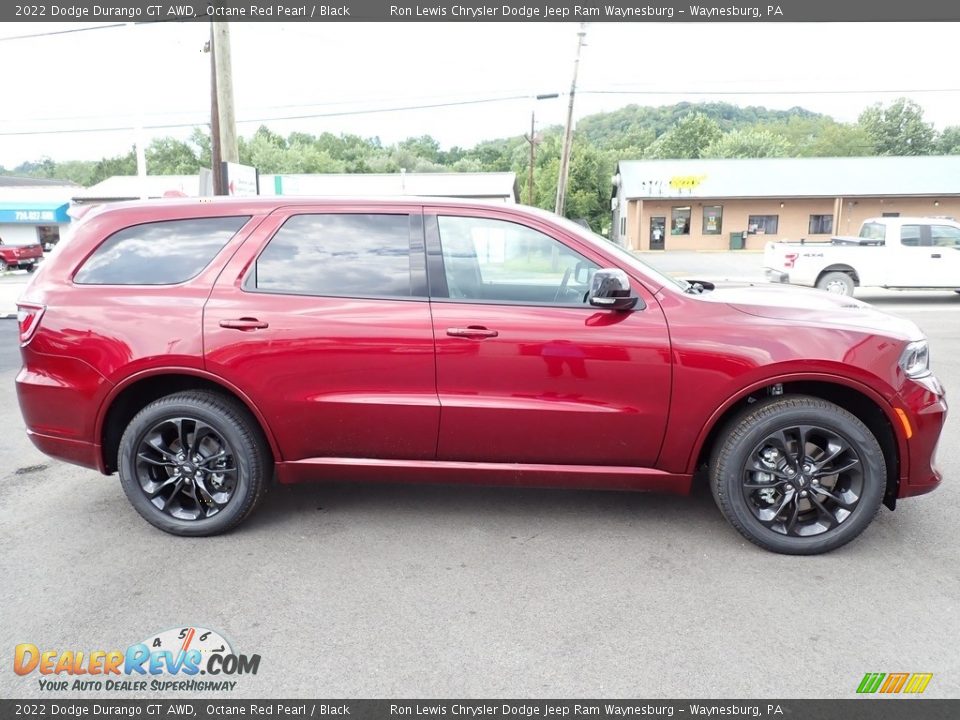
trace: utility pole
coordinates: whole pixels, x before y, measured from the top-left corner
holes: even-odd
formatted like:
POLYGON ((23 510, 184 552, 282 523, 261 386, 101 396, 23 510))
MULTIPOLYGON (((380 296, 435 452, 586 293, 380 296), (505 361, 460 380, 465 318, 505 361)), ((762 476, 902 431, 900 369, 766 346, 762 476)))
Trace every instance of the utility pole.
MULTIPOLYGON (((148 199, 148 192, 146 182, 147 172, 145 150, 146 139, 144 129, 144 83, 142 78, 137 77, 132 84, 136 107, 136 119, 134 131, 135 141, 135 154, 137 170, 139 195, 143 199, 148 199)), ((138 36, 136 23, 130 22, 126 24, 130 31, 131 43, 135 50, 131 57, 138 57, 136 52, 138 36)))
POLYGON ((222 181, 221 164, 220 133, 220 122, 217 91, 216 56, 213 25, 211 21, 210 38, 207 49, 210 54, 211 84, 211 176, 214 196, 225 194, 222 181))
MULTIPOLYGON (((534 185, 534 174, 536 151, 536 145, 541 141, 536 137, 535 114, 535 105, 531 112, 531 123, 529 136, 524 137, 530 145, 530 155, 528 181, 528 187, 527 204, 533 207, 535 198, 534 185)), ((550 99, 559 97, 559 93, 537 94, 534 100, 550 99)))
MULTIPOLYGON (((239 162, 234 106, 230 44, 229 23, 220 21, 212 21, 213 53, 216 83, 215 93, 218 110, 218 119, 221 160, 235 163, 239 162)), ((214 170, 219 173, 219 166, 214 170)))
POLYGON ((567 180, 572 142, 572 128, 574 103, 581 50, 584 44, 584 38, 586 34, 586 23, 580 23, 576 53, 574 63, 573 75, 569 97, 568 109, 558 182, 555 210, 555 214, 562 215, 564 211, 567 180))

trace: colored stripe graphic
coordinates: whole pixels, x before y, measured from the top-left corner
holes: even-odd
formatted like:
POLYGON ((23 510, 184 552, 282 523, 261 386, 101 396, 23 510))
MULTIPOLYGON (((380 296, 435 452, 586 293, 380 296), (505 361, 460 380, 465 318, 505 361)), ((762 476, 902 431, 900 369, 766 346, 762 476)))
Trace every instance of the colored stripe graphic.
POLYGON ((857 689, 857 693, 864 693, 866 694, 875 693, 879 687, 885 676, 885 673, 866 673, 857 689))
POLYGON ((900 672, 902 673, 890 673, 880 689, 879 693, 885 693, 889 694, 894 693, 899 693, 906 682, 910 674, 900 672))
POLYGON ((933 673, 914 673, 903 692, 908 693, 923 693, 933 676, 933 673))

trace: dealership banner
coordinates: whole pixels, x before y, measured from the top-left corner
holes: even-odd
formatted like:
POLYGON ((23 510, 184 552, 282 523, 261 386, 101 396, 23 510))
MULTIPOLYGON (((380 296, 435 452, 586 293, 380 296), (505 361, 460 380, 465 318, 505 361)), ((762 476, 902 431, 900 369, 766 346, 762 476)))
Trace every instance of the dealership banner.
POLYGON ((5 719, 90 718, 113 720, 130 717, 207 720, 231 717, 299 718, 355 718, 366 720, 422 719, 430 717, 459 718, 466 720, 518 720, 591 717, 604 719, 632 717, 647 718, 722 718, 726 720, 757 718, 804 720, 954 720, 960 716, 960 700, 784 700, 502 700, 318 700, 314 699, 266 700, 177 699, 173 700, 61 700, 40 699, 36 700, 0 700, 0 717, 5 719))
MULTIPOLYGON (((150 0, 67 0, 52 2, 41 1, 28 3, 0 3, 0 21, 159 22, 214 19, 234 21, 418 21, 495 22, 835 22, 960 21, 960 3, 940 0, 855 0, 839 3, 834 0, 770 0, 763 2, 718 2, 714 0, 683 2, 676 0, 531 0, 524 2, 425 0, 356 0, 317 2, 301 0, 200 0, 177 2, 150 0)), ((810 51, 817 52, 816 40, 812 39, 810 51)))

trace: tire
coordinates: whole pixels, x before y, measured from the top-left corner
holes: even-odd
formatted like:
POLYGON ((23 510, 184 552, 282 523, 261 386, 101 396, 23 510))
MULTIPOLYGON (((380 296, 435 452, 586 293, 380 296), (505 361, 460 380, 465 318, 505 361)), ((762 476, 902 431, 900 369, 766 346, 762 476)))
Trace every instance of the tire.
POLYGON ((37 266, 34 264, 35 265, 30 265, 25 268, 24 268, 27 272, 28 274, 32 273, 36 270, 37 266))
POLYGON ((130 421, 121 438, 118 455, 118 465, 121 484, 131 504, 144 519, 163 531, 179 536, 208 536, 225 532, 236 526, 250 514, 265 493, 272 470, 272 459, 264 434, 245 406, 233 399, 210 391, 186 391, 163 397, 147 405, 130 421))
POLYGON ((855 288, 855 284, 852 278, 848 273, 836 271, 826 273, 817 280, 816 288, 840 295, 853 296, 855 288))
POLYGON ((767 550, 790 555, 813 555, 836 549, 857 537, 877 515, 886 487, 886 463, 877 439, 858 418, 833 403, 807 396, 787 396, 754 403, 728 422, 714 447, 710 462, 710 483, 714 498, 723 515, 746 539, 767 550), (846 444, 847 449, 828 462, 829 455, 846 444), (802 445, 804 460, 797 460, 798 453, 790 453, 802 445), (783 465, 771 466, 779 454, 783 465), (820 474, 810 470, 822 463, 820 474), (789 441, 780 444, 780 437, 789 441))
POLYGON ((8 270, 8 266, 5 261, 0 260, 0 273, 4 273, 8 270))

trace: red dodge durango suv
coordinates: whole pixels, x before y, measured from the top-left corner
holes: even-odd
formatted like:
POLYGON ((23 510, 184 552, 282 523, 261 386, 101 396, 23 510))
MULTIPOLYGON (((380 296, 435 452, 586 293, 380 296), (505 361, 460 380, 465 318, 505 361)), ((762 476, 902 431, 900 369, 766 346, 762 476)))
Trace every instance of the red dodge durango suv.
POLYGON ((248 516, 272 482, 293 483, 312 479, 451 482, 689 492, 695 473, 705 469, 719 509, 737 530, 757 545, 781 553, 812 554, 834 549, 859 535, 883 504, 929 492, 941 482, 933 458, 947 410, 942 387, 930 371, 927 342, 918 327, 851 298, 776 286, 719 289, 665 277, 617 246, 558 216, 526 207, 431 199, 367 199, 255 198, 143 202, 100 207, 87 213, 34 277, 18 307, 23 365, 17 379, 18 396, 30 438, 46 454, 110 474, 117 471, 130 502, 147 521, 172 534, 199 536, 227 531, 248 516))

